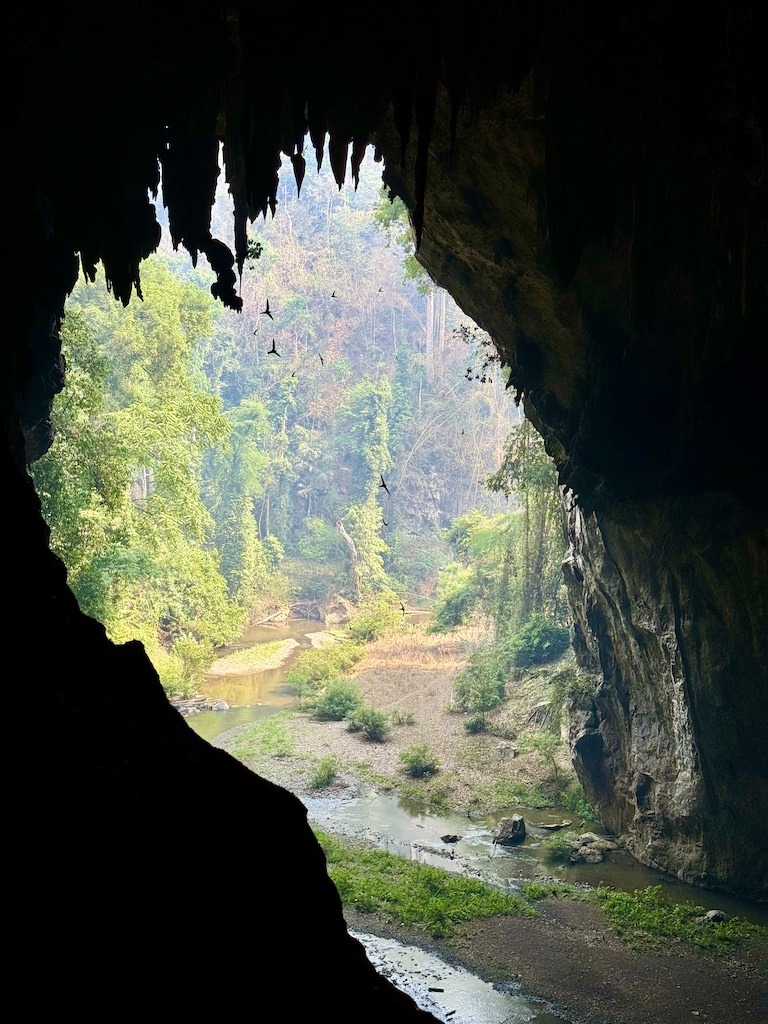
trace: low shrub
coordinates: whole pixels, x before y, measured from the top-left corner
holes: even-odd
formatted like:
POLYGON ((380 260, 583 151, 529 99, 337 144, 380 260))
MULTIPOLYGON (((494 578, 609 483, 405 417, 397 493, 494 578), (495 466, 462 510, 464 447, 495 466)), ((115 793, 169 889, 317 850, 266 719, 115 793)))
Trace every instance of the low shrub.
POLYGON ((597 821, 597 817, 594 810, 588 802, 580 783, 571 783, 561 794, 558 798, 558 803, 575 815, 587 821, 597 821))
POLYGON ((333 755, 329 755, 321 757, 310 777, 309 782, 310 789, 315 790, 326 788, 335 781, 339 766, 338 761, 333 755))
POLYGON ((369 706, 360 706, 347 717, 349 731, 361 733, 364 739, 370 742, 384 742, 389 735, 391 729, 388 717, 384 712, 369 706))
POLYGON ((546 728, 536 730, 528 730, 521 733, 517 739, 519 752, 523 754, 533 752, 542 758, 551 770, 555 789, 560 790, 560 778, 557 757, 563 749, 563 745, 560 735, 546 728))
POLYGON ((494 652, 494 645, 489 645, 472 652, 469 656, 467 666, 457 673, 453 686, 453 705, 456 710, 468 712, 482 718, 484 723, 486 715, 505 701, 506 695, 504 674, 500 671, 494 652))
POLYGON ((558 625, 539 614, 532 616, 502 643, 508 653, 510 664, 520 669, 550 662, 564 654, 570 643, 570 631, 568 627, 558 625))
POLYGON ((407 774, 414 778, 421 778, 436 774, 440 767, 436 756, 427 744, 411 746, 400 753, 399 758, 407 774))
POLYGON ((415 717, 413 712, 399 709, 394 709, 390 714, 391 724, 395 726, 410 726, 415 724, 415 717))
POLYGON ((360 692, 356 684, 350 680, 332 680, 313 700, 312 715, 315 719, 324 720, 341 721, 345 719, 361 705, 362 699, 360 692))
POLYGON ((553 704, 560 708, 589 710, 599 687, 599 681, 596 676, 591 675, 573 666, 567 666, 552 676, 551 681, 553 704))
POLYGON ((447 633, 464 624, 469 618, 476 603, 476 594, 473 589, 467 587, 446 596, 434 610, 431 623, 426 631, 431 634, 447 633))
POLYGON ((399 599, 393 592, 379 595, 361 605, 356 614, 347 625, 347 632, 354 641, 361 643, 369 642, 389 632, 398 630, 402 625, 403 618, 399 599))
POLYGON ((463 724, 465 731, 472 734, 477 734, 486 730, 486 719, 484 714, 478 713, 475 713, 468 715, 463 724))
POLYGON ((550 863, 569 863, 574 849, 573 842, 575 838, 575 833, 571 832, 557 834, 547 839, 542 842, 542 849, 545 860, 550 863))
POLYGON ((312 698, 324 683, 340 677, 362 657, 364 650, 362 645, 348 641, 302 651, 292 668, 286 671, 285 676, 286 683, 299 698, 312 698))

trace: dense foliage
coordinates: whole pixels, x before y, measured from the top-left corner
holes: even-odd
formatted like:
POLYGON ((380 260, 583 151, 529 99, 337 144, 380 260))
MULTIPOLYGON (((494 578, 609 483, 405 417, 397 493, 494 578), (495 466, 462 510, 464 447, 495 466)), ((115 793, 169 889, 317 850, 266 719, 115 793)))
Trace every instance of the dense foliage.
MULTIPOLYGON (((280 215, 255 224, 241 286, 243 313, 224 309, 211 297, 208 276, 165 242, 142 266, 142 296, 124 309, 102 283, 79 282, 70 298, 62 333, 68 383, 54 406, 55 445, 32 469, 56 552, 62 557, 82 609, 103 622, 113 640, 141 639, 171 694, 192 692, 218 648, 234 640, 246 625, 298 604, 309 615, 340 595, 360 609, 349 630, 354 641, 366 641, 393 627, 407 605, 431 597, 440 573, 436 628, 448 628, 479 609, 499 623, 517 624, 535 612, 558 616, 561 597, 551 575, 556 553, 551 465, 509 396, 490 340, 434 285, 413 258, 412 232, 403 205, 387 198, 374 171, 363 171, 357 190, 340 191, 328 172, 306 179, 300 199, 288 174, 280 184, 280 215)), ((224 191, 214 211, 214 233, 226 240, 230 229, 224 191)))
POLYGON ((144 302, 122 310, 105 290, 78 284, 62 328, 63 353, 67 361, 69 385, 53 408, 56 439, 49 453, 31 469, 51 532, 51 546, 67 565, 70 585, 85 612, 102 620, 115 642, 140 638, 156 665, 169 692, 183 692, 200 668, 209 665, 216 646, 235 637, 245 621, 246 609, 229 595, 212 538, 215 524, 201 497, 203 456, 212 446, 226 444, 229 430, 218 399, 194 365, 195 348, 213 329, 213 301, 199 289, 175 278, 163 260, 155 257, 145 265, 144 302))

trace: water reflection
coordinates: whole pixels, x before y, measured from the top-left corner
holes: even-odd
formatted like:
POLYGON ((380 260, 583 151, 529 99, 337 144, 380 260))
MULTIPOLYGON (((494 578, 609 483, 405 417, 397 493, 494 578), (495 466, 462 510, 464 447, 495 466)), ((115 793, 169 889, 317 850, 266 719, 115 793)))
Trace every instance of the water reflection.
MULTIPOLYGON (((528 881, 556 879, 565 883, 597 887, 604 884, 627 892, 658 884, 664 894, 677 902, 690 901, 707 909, 721 909, 730 915, 768 926, 768 907, 690 886, 643 865, 622 850, 608 851, 605 860, 598 864, 561 864, 545 861, 542 843, 552 834, 540 826, 561 822, 565 812, 561 809, 538 809, 522 807, 508 810, 504 814, 521 813, 526 821, 527 837, 520 845, 500 846, 493 842, 493 827, 502 815, 492 815, 480 820, 472 820, 464 815, 433 813, 422 805, 392 793, 380 792, 364 784, 344 796, 303 798, 310 820, 315 827, 370 843, 395 854, 446 870, 464 873, 510 891, 518 891, 528 881), (458 836, 456 843, 445 843, 443 836, 458 836)), ((581 827, 577 818, 572 831, 604 831, 594 825, 581 827)))
POLYGON ((230 707, 225 711, 202 711, 189 718, 189 722, 196 732, 209 742, 229 729, 261 719, 293 705, 296 699, 291 689, 285 682, 285 674, 302 651, 312 646, 312 635, 324 629, 323 623, 301 619, 274 626, 262 625, 253 627, 247 631, 238 645, 222 649, 220 653, 222 658, 244 648, 278 640, 292 640, 295 645, 280 667, 250 673, 212 674, 205 677, 204 690, 207 697, 225 701, 230 707))
POLYGON ((544 1004, 524 995, 517 984, 494 986, 460 968, 455 968, 435 955, 397 941, 350 931, 365 947, 369 959, 380 973, 412 998, 420 1008, 433 1014, 438 1020, 455 1024, 562 1024, 565 1016, 544 1004))

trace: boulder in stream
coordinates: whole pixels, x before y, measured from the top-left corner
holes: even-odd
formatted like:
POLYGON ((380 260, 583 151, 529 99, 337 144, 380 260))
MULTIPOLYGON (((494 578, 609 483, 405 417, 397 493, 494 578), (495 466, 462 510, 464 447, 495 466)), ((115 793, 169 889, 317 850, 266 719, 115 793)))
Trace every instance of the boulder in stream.
POLYGON ((505 845, 515 845, 523 841, 526 836, 526 827, 524 819, 522 815, 516 814, 511 817, 502 818, 496 825, 493 835, 494 844, 505 845))

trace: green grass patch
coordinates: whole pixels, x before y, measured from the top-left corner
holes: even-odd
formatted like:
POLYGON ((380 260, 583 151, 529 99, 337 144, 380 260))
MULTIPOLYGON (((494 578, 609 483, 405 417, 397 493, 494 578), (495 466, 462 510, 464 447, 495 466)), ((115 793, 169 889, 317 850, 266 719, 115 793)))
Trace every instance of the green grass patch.
POLYGON ((552 806, 553 802, 551 794, 538 787, 529 786, 519 782, 504 779, 477 787, 472 793, 468 803, 469 811, 474 814, 487 814, 502 811, 514 806, 525 806, 533 808, 544 808, 552 806))
POLYGON ((569 863, 574 850, 573 840, 576 840, 576 833, 569 831, 568 832, 556 834, 542 841, 543 859, 549 863, 569 863))
POLYGON ((393 788, 404 797, 413 801, 424 805, 433 811, 444 813, 450 810, 449 798, 451 793, 451 789, 443 784, 437 783, 430 779, 415 780, 405 779, 396 784, 393 788))
POLYGON ((545 882, 534 881, 523 884, 521 891, 522 895, 527 899, 533 902, 552 897, 580 900, 587 898, 584 890, 570 884, 551 881, 545 882))
POLYGON ((337 889, 344 905, 365 913, 379 913, 398 923, 421 928, 435 938, 448 937, 461 923, 477 918, 499 915, 536 916, 536 911, 529 902, 478 881, 414 862, 381 850, 371 850, 317 831, 317 837, 325 852, 329 874, 337 889))
POLYGON ((690 901, 678 903, 663 896, 660 886, 651 886, 628 893, 605 887, 595 889, 595 898, 609 922, 622 939, 632 946, 664 946, 671 940, 712 953, 725 953, 737 946, 755 944, 768 945, 768 928, 734 917, 721 922, 698 923, 696 919, 706 913, 706 909, 690 901))
POLYGON ((705 916, 706 909, 692 901, 676 902, 662 893, 660 885, 626 892, 605 886, 594 888, 551 881, 533 881, 522 886, 521 895, 532 902, 552 897, 583 901, 597 904, 612 928, 623 941, 634 948, 663 948, 674 942, 709 954, 718 955, 746 948, 768 950, 768 928, 734 917, 721 922, 699 923, 696 919, 705 916))
POLYGON ((257 664, 263 661, 272 661, 278 654, 287 653, 294 645, 288 640, 277 640, 264 643, 260 643, 234 652, 216 661, 217 670, 225 669, 230 666, 234 668, 246 665, 257 664))
POLYGON ((302 651, 291 668, 285 672, 285 680, 292 692, 299 697, 300 702, 307 698, 311 700, 324 684, 341 678, 365 653, 364 645, 348 640, 302 651))
POLYGON ((245 762, 256 755, 275 757, 288 757, 293 755, 295 751, 292 740, 284 721, 287 713, 278 713, 255 723, 238 733, 232 746, 232 754, 236 759, 245 762))
POLYGON ((586 801, 580 788, 570 784, 564 789, 556 789, 540 786, 531 786, 520 782, 507 779, 501 779, 488 784, 483 784, 472 791, 467 807, 470 814, 475 815, 492 814, 518 806, 540 809, 556 807, 561 807, 586 821, 596 821, 594 813, 586 801))
POLYGON ((409 710, 394 709, 390 714, 390 721, 393 726, 411 726, 415 724, 415 716, 413 712, 409 710))
POLYGON ((573 815, 582 819, 586 822, 597 822, 597 818, 593 809, 587 801, 582 789, 578 783, 574 783, 563 791, 558 797, 556 801, 558 805, 563 807, 570 811, 573 815))

